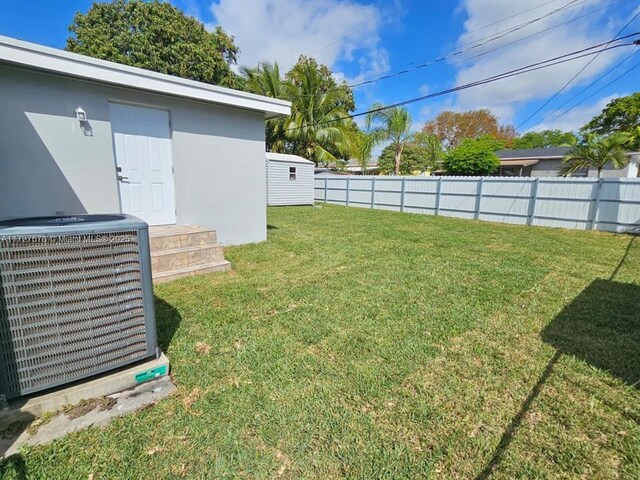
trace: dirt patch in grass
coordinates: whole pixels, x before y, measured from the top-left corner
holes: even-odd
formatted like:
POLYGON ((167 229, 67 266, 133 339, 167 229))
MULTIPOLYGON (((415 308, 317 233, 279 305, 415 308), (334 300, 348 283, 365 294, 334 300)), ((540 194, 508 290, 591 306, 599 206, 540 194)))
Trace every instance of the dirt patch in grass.
POLYGON ((71 419, 75 419, 83 416, 98 408, 101 411, 109 410, 115 406, 118 400, 110 397, 103 397, 101 398, 96 398, 83 400, 75 405, 64 407, 62 411, 65 415, 71 419))

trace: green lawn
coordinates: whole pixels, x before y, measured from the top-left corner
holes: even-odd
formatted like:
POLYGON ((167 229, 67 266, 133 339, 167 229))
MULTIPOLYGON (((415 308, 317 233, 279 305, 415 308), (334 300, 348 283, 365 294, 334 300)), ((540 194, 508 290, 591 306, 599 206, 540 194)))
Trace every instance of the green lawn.
POLYGON ((106 429, 90 428, 43 448, 30 449, 0 465, 0 475, 9 478, 83 479, 198 478, 486 478, 640 478, 640 276, 640 239, 624 235, 517 226, 333 206, 269 209, 269 241, 225 250, 234 267, 233 272, 195 277, 156 287, 160 339, 171 361, 177 394, 157 405, 116 421, 106 429))

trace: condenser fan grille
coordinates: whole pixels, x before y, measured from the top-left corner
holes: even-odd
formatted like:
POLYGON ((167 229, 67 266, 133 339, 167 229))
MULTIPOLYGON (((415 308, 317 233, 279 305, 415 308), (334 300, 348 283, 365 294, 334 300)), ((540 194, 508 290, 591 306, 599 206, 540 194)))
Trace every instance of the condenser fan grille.
POLYGON ((146 330, 139 239, 137 230, 94 234, 62 235, 20 236, 0 237, 0 349, 4 371, 7 397, 22 395, 65 383, 126 364, 148 355, 148 339, 146 330))

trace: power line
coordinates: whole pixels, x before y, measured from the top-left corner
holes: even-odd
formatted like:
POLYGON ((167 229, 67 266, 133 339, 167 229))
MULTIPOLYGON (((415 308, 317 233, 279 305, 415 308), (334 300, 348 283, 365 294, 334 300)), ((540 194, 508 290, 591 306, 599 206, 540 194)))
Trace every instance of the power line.
POLYGON ((396 72, 384 75, 373 79, 365 80, 348 85, 351 89, 409 73, 449 59, 485 45, 509 35, 559 12, 572 7, 593 0, 583 0, 575 5, 578 0, 571 0, 570 2, 546 14, 511 28, 475 40, 469 43, 461 45, 461 47, 472 45, 468 48, 458 50, 438 58, 419 65, 396 72))
MULTIPOLYGON (((625 63, 633 56, 638 54, 638 50, 633 52, 603 74, 593 81, 579 92, 571 97, 552 111, 546 113, 544 117, 539 122, 543 122, 578 97, 593 86, 625 63)), ((601 88, 585 99, 581 103, 603 89, 601 88)), ((538 131, 545 125, 543 124, 532 130, 538 131)), ((566 113, 564 112, 552 120, 553 121, 566 113)), ((568 112, 575 107, 575 106, 566 111, 568 112)), ((604 88, 610 84, 606 84, 604 88)))
POLYGON ((561 93, 580 75, 594 62, 605 49, 610 44, 615 41, 618 37, 640 14, 640 9, 618 32, 605 46, 606 47, 601 50, 593 57, 568 81, 556 92, 549 98, 537 109, 522 122, 517 126, 516 130, 518 130, 542 110, 546 106, 552 101, 561 93))
MULTIPOLYGON (((482 57, 496 51, 507 47, 554 29, 573 22, 585 17, 589 16, 599 11, 607 9, 616 4, 626 0, 618 0, 615 2, 604 6, 568 20, 536 32, 532 33, 496 47, 470 57, 464 58, 450 63, 451 65, 455 65, 467 62, 474 59, 482 57)), ((395 76, 413 71, 412 69, 406 72, 399 72, 399 74, 395 76)), ((431 65, 437 63, 437 61, 433 61, 428 64, 431 65)), ((399 82, 395 82, 393 86, 399 82)))
MULTIPOLYGON (((632 71, 639 67, 640 67, 640 63, 638 63, 627 70, 614 79, 603 86, 599 89, 595 91, 590 95, 586 97, 582 100, 568 109, 564 111, 559 115, 550 120, 549 123, 554 122, 574 109, 605 89, 628 74, 632 71)), ((638 53, 639 52, 634 52, 634 55, 638 53)))
MULTIPOLYGON (((355 35, 372 27, 386 20, 389 17, 383 17, 363 27, 355 32, 353 32, 327 44, 309 53, 303 53, 303 55, 310 56, 355 35)), ((559 0, 550 0, 536 6, 488 24, 466 33, 468 35, 485 29, 489 27, 537 9, 557 1, 559 0)), ((572 0, 571 2, 558 10, 561 10, 569 5, 578 1, 579 0, 572 0)), ((470 44, 487 37, 486 36, 469 43, 470 44)), ((579 3, 583 3, 592 0, 583 0, 579 3)), ((292 65, 290 62, 288 65, 292 65)))
MULTIPOLYGON (((513 33, 513 29, 499 32, 499 36, 478 44, 468 43, 463 45, 472 45, 470 48, 464 49, 414 67, 380 77, 346 85, 350 88, 355 88, 369 84, 407 74, 415 71, 441 62, 487 44, 499 38, 502 38, 509 33, 513 33)), ((617 1, 584 14, 552 26, 538 32, 535 32, 515 40, 486 51, 473 56, 462 59, 451 63, 454 65, 472 60, 486 55, 497 50, 501 49, 527 39, 541 34, 593 14, 625 0, 617 0, 617 1)), ((567 8, 569 4, 565 4, 564 6, 545 15, 548 16, 560 10, 567 8)), ((327 90, 323 93, 338 91, 344 87, 339 87, 327 90)), ((575 6, 592 0, 583 0, 578 4, 572 6, 575 6)), ((540 17, 527 23, 529 24, 544 17, 540 17)), ((303 96, 312 96, 316 94, 307 94, 303 96)), ((489 38, 490 36, 482 38, 489 38)))
MULTIPOLYGON (((605 43, 603 43, 556 57, 544 61, 538 62, 477 81, 455 87, 430 94, 417 97, 406 100, 389 105, 383 107, 341 117, 323 122, 314 123, 310 125, 291 127, 284 130, 298 130, 315 126, 333 123, 344 120, 358 117, 373 113, 414 103, 427 99, 436 97, 496 81, 559 64, 596 54, 596 52, 588 52, 600 47, 605 46, 604 50, 608 50, 636 44, 636 41, 627 43, 609 46, 605 43)), ((616 40, 619 41, 635 36, 640 35, 640 31, 627 35, 616 40)))

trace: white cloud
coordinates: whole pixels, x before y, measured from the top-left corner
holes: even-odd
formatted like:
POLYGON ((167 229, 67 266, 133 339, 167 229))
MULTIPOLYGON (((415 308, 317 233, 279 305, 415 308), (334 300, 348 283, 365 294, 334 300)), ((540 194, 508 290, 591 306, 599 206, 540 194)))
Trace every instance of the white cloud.
MULTIPOLYGON (((610 19, 602 25, 604 10, 529 38, 525 37, 607 5, 608 0, 594 0, 581 3, 553 14, 503 38, 489 43, 485 46, 470 51, 464 56, 469 60, 461 64, 456 79, 456 84, 461 85, 610 40, 620 28, 617 21, 610 19), (499 46, 503 47, 475 59, 469 58, 499 46), (518 39, 524 39, 512 45, 508 44, 518 39)), ((516 110, 528 101, 545 98, 556 92, 593 57, 585 58, 528 73, 460 92, 457 96, 457 105, 463 109, 490 108, 505 122, 512 120, 516 110)), ((567 1, 556 1, 538 8, 541 0, 461 0, 461 4, 468 17, 464 25, 465 33, 459 39, 459 45, 465 45, 537 18, 566 5, 567 1), (529 12, 484 28, 497 21, 532 8, 529 12)), ((620 50, 602 53, 570 86, 573 87, 584 83, 605 69, 620 55, 620 50)))
MULTIPOLYGON (((209 29, 218 24, 222 25, 226 32, 233 36, 240 50, 239 63, 243 65, 254 66, 261 61, 277 61, 283 70, 290 68, 301 54, 306 54, 333 68, 341 59, 358 65, 361 76, 375 74, 388 68, 388 52, 380 46, 379 29, 383 24, 382 14, 375 5, 364 5, 348 0, 219 0, 211 5, 210 9, 217 23, 206 25, 209 29)), ((337 74, 336 78, 347 78, 342 74, 337 74)))
POLYGON ((550 115, 546 122, 539 123, 530 130, 537 131, 548 129, 559 129, 565 131, 577 131, 596 115, 598 115, 611 100, 623 96, 629 95, 629 93, 614 94, 604 97, 591 104, 578 106, 560 117, 556 120, 553 119, 557 116, 561 114, 564 109, 552 115, 550 115))

